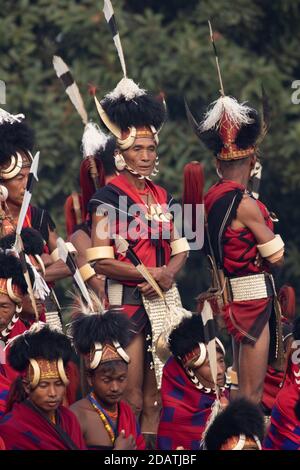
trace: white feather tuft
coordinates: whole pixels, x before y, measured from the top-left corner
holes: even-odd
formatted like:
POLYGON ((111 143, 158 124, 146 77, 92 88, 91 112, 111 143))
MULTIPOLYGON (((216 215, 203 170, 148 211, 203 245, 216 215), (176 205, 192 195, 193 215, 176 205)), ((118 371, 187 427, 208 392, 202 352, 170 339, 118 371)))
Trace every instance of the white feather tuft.
POLYGON ((95 156, 98 151, 104 150, 108 140, 108 136, 102 131, 96 123, 89 122, 85 127, 82 139, 83 158, 90 156, 95 156))
POLYGON ((139 87, 133 80, 126 77, 123 77, 114 90, 106 95, 105 98, 106 98, 112 101, 115 101, 122 97, 124 97, 126 101, 129 101, 146 94, 146 90, 139 88, 139 87))
POLYGON ((7 123, 14 124, 12 123, 20 122, 25 119, 25 118, 24 114, 21 114, 13 115, 3 109, 0 108, 0 124, 7 123))
POLYGON ((77 295, 72 293, 71 294, 74 300, 74 305, 72 305, 72 310, 75 314, 75 321, 76 319, 76 314, 83 314, 87 315, 98 314, 103 314, 108 310, 105 310, 104 306, 100 299, 93 290, 88 289, 88 291, 93 307, 94 311, 92 311, 90 307, 83 299, 81 295, 77 295))
POLYGON ((239 103, 235 98, 228 96, 221 96, 218 100, 214 101, 206 113, 203 121, 201 125, 201 132, 207 131, 213 129, 218 129, 222 120, 222 119, 225 114, 234 126, 240 126, 243 124, 249 124, 254 121, 249 117, 249 113, 253 109, 243 103, 239 103))

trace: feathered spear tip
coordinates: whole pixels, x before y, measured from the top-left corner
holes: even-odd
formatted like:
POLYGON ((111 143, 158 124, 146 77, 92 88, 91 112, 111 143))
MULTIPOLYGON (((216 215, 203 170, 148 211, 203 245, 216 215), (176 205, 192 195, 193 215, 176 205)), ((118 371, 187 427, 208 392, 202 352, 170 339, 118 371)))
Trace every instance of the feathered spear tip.
POLYGON ((81 118, 84 124, 87 124, 88 120, 87 113, 84 105, 83 100, 78 87, 71 73, 69 68, 65 62, 58 56, 53 56, 53 65, 57 75, 62 81, 66 91, 71 101, 81 118))
POLYGON ((231 122, 234 127, 239 127, 242 125, 247 125, 253 123, 253 120, 250 114, 253 113, 253 109, 244 103, 239 103, 235 98, 228 96, 221 96, 218 100, 214 101, 206 113, 203 121, 201 124, 201 132, 212 130, 210 129, 218 129, 223 119, 224 115, 226 115, 227 119, 231 122))
POLYGON ((89 156, 95 156, 98 151, 104 150, 108 141, 108 136, 101 130, 97 124, 91 122, 86 124, 83 135, 82 140, 83 157, 85 158, 89 156))

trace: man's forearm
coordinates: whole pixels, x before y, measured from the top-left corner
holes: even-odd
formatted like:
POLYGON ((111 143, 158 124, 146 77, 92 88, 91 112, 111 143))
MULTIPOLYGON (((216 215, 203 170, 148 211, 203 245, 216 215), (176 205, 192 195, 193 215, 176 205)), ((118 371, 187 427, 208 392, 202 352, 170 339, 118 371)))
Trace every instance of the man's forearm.
POLYGON ((111 259, 106 259, 108 260, 103 260, 96 262, 95 266, 95 270, 97 274, 102 274, 112 279, 123 281, 139 281, 143 280, 143 277, 132 264, 111 259))
POLYGON ((176 255, 172 257, 171 258, 166 268, 168 271, 174 278, 175 279, 178 273, 183 267, 184 266, 188 256, 188 252, 184 252, 176 255))

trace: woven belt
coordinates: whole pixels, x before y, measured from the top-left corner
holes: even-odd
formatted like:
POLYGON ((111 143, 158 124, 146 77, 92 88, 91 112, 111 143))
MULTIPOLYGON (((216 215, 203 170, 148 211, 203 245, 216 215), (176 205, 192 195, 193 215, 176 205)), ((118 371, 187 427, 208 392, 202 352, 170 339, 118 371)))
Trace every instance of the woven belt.
POLYGON ((119 282, 114 280, 108 279, 107 282, 107 293, 110 306, 131 305, 142 305, 142 298, 140 292, 136 286, 128 286, 124 285, 119 282))
POLYGON ((229 279, 229 283, 231 288, 232 298, 233 301, 242 301, 255 300, 267 298, 274 295, 274 283, 272 275, 267 273, 258 274, 234 278, 229 279))

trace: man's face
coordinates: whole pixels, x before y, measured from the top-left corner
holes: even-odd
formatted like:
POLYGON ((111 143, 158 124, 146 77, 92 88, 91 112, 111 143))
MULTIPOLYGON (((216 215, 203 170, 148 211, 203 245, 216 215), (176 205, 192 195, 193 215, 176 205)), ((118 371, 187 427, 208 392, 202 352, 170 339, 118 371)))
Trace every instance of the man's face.
MULTIPOLYGON (((31 319, 35 316, 35 312, 29 295, 28 294, 23 297, 22 306, 22 312, 19 314, 20 318, 25 319, 31 319)), ((44 304, 41 300, 36 298, 36 303, 37 309, 39 316, 40 317, 44 311, 44 304)))
POLYGON ((137 138, 132 146, 128 150, 122 151, 122 153, 127 164, 141 175, 146 176, 150 176, 154 168, 157 154, 156 153, 156 144, 154 140, 150 138, 146 138, 137 138))
POLYGON ((1 184, 7 188, 8 192, 8 201, 17 206, 21 207, 26 187, 29 173, 31 168, 27 167, 21 170, 15 177, 9 180, 1 180, 1 184))
POLYGON ((8 295, 4 294, 0 294, 0 331, 4 330, 8 325, 12 318, 15 312, 16 306, 16 304, 10 299, 8 295))
POLYGON ((37 386, 34 390, 29 390, 29 397, 32 402, 39 408, 46 413, 50 413, 54 411, 62 404, 65 393, 66 387, 62 381, 58 378, 49 379, 41 380, 37 386))
POLYGON ((112 361, 99 366, 93 373, 88 376, 88 384, 92 387, 97 399, 105 406, 111 407, 120 401, 126 387, 127 383, 128 365, 123 361, 112 361))
MULTIPOLYGON (((194 369, 194 373, 201 383, 203 385, 208 388, 213 388, 214 384, 209 363, 208 356, 203 365, 196 369, 194 369)), ((223 353, 217 351, 217 386, 224 386, 225 380, 225 371, 226 367, 223 353)))

